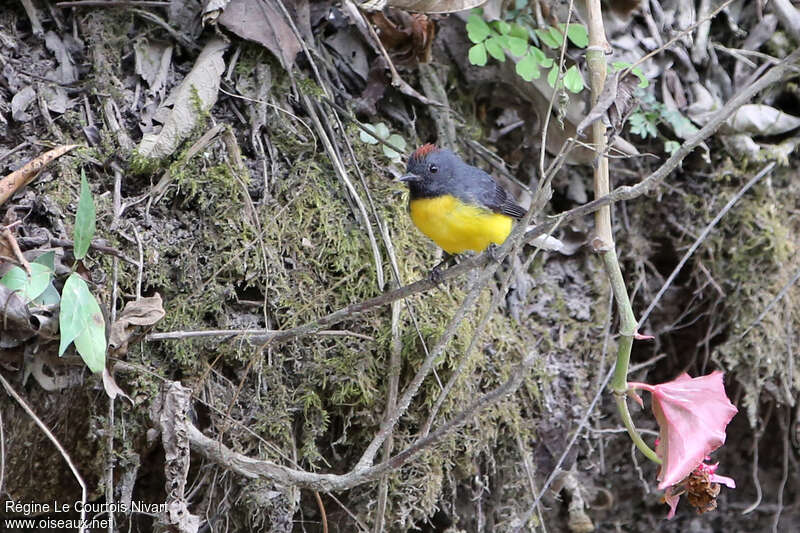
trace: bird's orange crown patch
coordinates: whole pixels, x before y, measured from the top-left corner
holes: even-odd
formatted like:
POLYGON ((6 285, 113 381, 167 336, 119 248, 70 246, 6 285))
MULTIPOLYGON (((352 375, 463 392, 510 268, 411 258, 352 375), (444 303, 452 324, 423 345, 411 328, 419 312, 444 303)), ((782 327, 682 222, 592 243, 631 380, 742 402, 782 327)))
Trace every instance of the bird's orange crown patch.
POLYGON ((418 148, 412 153, 410 157, 412 160, 421 161, 430 154, 440 150, 433 144, 428 143, 423 145, 418 148))

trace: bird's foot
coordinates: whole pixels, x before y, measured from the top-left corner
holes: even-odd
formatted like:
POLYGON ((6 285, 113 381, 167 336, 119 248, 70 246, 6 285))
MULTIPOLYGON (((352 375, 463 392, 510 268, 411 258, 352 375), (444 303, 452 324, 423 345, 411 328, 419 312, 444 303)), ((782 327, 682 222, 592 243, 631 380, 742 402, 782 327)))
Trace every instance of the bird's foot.
POLYGON ((494 243, 490 243, 486 248, 486 252, 489 258, 497 263, 501 263, 502 259, 498 253, 499 249, 498 245, 494 243))
POLYGON ((439 285, 443 280, 443 273, 444 269, 452 264, 455 260, 455 256, 449 254, 445 252, 442 261, 439 263, 430 271, 429 276, 430 281, 437 285, 439 285))

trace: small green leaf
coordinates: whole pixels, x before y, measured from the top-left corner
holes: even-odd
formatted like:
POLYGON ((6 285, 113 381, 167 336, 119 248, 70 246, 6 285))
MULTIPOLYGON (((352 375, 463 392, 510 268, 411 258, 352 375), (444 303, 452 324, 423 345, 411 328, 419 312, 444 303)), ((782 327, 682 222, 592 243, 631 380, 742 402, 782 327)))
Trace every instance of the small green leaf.
POLYGON ((60 295, 54 286, 52 280, 46 288, 43 293, 36 298, 33 303, 37 305, 55 305, 59 304, 60 300, 60 295))
POLYGON ((95 208, 90 188, 86 179, 85 173, 82 169, 81 174, 81 189, 74 229, 74 257, 79 260, 84 258, 87 253, 96 229, 96 215, 95 208))
POLYGON ((561 42, 554 38, 548 30, 536 29, 535 33, 542 43, 550 48, 558 48, 561 42))
POLYGON ((496 37, 491 37, 485 41, 486 49, 492 57, 499 61, 504 62, 506 58, 501 43, 500 39, 496 37))
POLYGON ((375 133, 379 139, 386 139, 391 134, 388 127, 384 122, 380 122, 375 125, 375 133))
MULTIPOLYGON (((588 46, 588 32, 585 26, 581 24, 573 23, 567 27, 567 37, 574 45, 580 48, 584 48, 588 46)), ((563 32, 563 24, 560 25, 563 32)))
POLYGON ((31 273, 30 278, 25 270, 17 266, 12 266, 8 272, 0 279, 0 283, 13 291, 19 291, 21 298, 28 302, 32 301, 44 292, 51 280, 53 273, 53 268, 34 262, 30 263, 31 273))
POLYGON ((485 66, 487 63, 487 57, 486 48, 483 43, 479 43, 472 46, 469 50, 468 54, 468 58, 471 64, 479 66, 485 66))
MULTIPOLYGON (((647 88, 650 83, 646 77, 640 67, 636 67, 631 70, 631 72, 638 77, 639 81, 638 88, 647 88)), ((611 64, 615 71, 623 70, 632 66, 632 63, 618 61, 611 64)))
POLYGON ((512 55, 519 57, 523 56, 526 52, 528 47, 528 43, 527 39, 522 39, 517 37, 509 36, 507 39, 508 44, 508 48, 512 55))
POLYGON ((92 372, 101 372, 105 366, 106 341, 105 334, 105 321, 99 306, 95 298, 91 293, 86 283, 77 273, 73 273, 67 279, 63 288, 61 306, 59 316, 60 338, 59 355, 62 355, 71 342, 74 342, 76 349, 92 372))
POLYGON ((665 151, 671 155, 672 155, 679 149, 681 145, 679 142, 670 140, 665 142, 664 147, 665 151))
POLYGON ((552 60, 545 55, 538 47, 532 46, 530 50, 533 56, 541 68, 550 68, 554 64, 552 60))
POLYGON ((557 27, 551 26, 549 28, 549 33, 552 38, 556 43, 556 47, 560 48, 562 44, 563 40, 563 33, 557 27))
POLYGON ((554 65, 550 70, 550 71, 547 78, 548 83, 551 87, 555 88, 555 85, 558 78, 559 70, 558 65, 554 65))
POLYGON ((584 87, 584 83, 580 72, 576 65, 572 65, 566 72, 563 79, 565 87, 572 93, 576 94, 582 91, 584 87))
POLYGON ((632 114, 629 120, 631 132, 638 135, 644 139, 648 137, 657 137, 658 133, 655 121, 655 117, 651 117, 639 111, 632 114))
POLYGON ((509 32, 509 36, 518 38, 528 41, 529 35, 528 31, 526 27, 517 23, 512 24, 509 32))
MULTIPOLYGON (((393 145, 405 151, 406 145, 404 138, 397 134, 391 134, 386 140, 393 145)), ((401 154, 392 149, 385 145, 383 145, 382 148, 385 155, 389 158, 398 162, 401 158, 401 154)))
POLYGON ((537 60, 529 53, 522 58, 516 65, 515 69, 517 74, 525 80, 529 82, 540 77, 541 74, 537 60))
POLYGON ((38 256, 33 262, 48 267, 51 271, 55 270, 55 251, 48 251, 38 256))
POLYGON ((500 34, 504 35, 508 34, 511 30, 511 26, 507 23, 505 21, 499 20, 494 22, 495 27, 500 34))
POLYGON ((468 37, 473 43, 480 43, 488 37, 491 32, 491 30, 487 23, 479 16, 475 14, 471 14, 468 18, 466 26, 468 37))
POLYGON ((370 144, 376 144, 379 142, 376 136, 375 130, 375 126, 371 124, 364 124, 365 129, 373 134, 367 133, 367 131, 361 130, 359 136, 360 140, 365 143, 370 144))

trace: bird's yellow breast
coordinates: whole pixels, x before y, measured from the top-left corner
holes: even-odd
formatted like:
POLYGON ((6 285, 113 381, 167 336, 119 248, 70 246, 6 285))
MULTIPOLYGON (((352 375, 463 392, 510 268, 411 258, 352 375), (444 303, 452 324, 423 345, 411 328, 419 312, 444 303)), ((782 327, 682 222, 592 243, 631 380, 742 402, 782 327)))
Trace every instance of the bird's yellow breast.
POLYGON ((411 199, 410 204, 410 216, 415 225, 445 251, 451 254, 457 254, 469 250, 480 252, 487 248, 491 243, 502 244, 512 230, 512 217, 496 213, 476 205, 467 204, 452 195, 445 195, 432 198, 411 199))

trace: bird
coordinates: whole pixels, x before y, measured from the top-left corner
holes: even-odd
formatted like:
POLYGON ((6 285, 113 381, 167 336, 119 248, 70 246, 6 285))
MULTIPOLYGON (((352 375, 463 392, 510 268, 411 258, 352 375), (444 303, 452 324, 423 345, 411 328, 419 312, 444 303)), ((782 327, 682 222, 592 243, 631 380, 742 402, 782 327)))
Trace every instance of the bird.
POLYGON ((501 245, 511 232, 514 220, 523 218, 527 210, 517 204, 512 194, 508 192, 489 174, 477 167, 468 164, 450 150, 439 148, 432 144, 424 144, 410 154, 405 174, 400 177, 399 181, 406 183, 410 191, 409 206, 410 216, 416 227, 449 255, 456 255, 471 250, 479 253, 494 245, 501 245))

